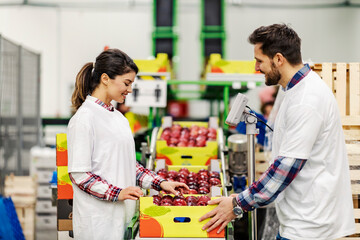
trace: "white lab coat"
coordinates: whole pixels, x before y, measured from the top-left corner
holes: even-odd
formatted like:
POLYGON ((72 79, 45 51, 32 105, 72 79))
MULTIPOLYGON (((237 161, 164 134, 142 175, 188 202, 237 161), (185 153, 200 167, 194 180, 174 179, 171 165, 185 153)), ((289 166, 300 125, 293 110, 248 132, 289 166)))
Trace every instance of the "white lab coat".
MULTIPOLYGON (((136 169, 135 146, 134 141, 128 121, 120 112, 116 110, 112 112, 94 102, 95 98, 88 96, 86 100, 71 119, 68 126, 68 158, 69 162, 68 167, 68 172, 86 172, 90 171, 99 176, 109 183, 121 188, 125 188, 136 184, 136 169)), ((75 239, 94 240, 104 239, 111 240, 123 239, 124 231, 134 214, 136 209, 136 202, 132 200, 113 202, 99 200, 92 196, 80 190, 77 186, 73 186, 74 191, 73 208, 73 227, 75 239)))
POLYGON ((336 239, 355 232, 355 228, 348 162, 344 138, 337 103, 331 91, 315 72, 311 71, 303 80, 286 92, 280 108, 276 118, 273 139, 273 158, 280 156, 303 159, 307 159, 305 165, 294 180, 284 191, 280 193, 275 202, 277 214, 280 222, 280 235, 285 238, 296 240, 325 240, 336 239))

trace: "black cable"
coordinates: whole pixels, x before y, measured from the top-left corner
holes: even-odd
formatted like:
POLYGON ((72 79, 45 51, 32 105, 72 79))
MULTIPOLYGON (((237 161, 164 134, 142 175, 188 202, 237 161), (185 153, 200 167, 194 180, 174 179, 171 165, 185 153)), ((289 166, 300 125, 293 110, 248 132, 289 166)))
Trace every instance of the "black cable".
MULTIPOLYGON (((264 124, 273 132, 273 130, 270 126, 257 116, 255 115, 257 114, 253 114, 249 113, 248 114, 253 116, 257 118, 259 121, 260 122, 264 124)), ((254 112, 249 106, 245 106, 252 112, 254 112)))

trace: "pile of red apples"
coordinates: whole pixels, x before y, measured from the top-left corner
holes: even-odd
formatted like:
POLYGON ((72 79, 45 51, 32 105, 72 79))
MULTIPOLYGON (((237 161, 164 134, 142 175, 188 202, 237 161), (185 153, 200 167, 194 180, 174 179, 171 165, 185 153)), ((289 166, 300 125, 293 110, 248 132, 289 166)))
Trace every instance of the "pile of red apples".
POLYGON ((155 205, 162 206, 208 206, 208 201, 212 200, 207 196, 198 196, 200 197, 193 196, 189 196, 185 197, 182 195, 177 196, 173 197, 169 195, 160 196, 158 195, 154 195, 153 198, 153 202, 155 205))
POLYGON ((176 188, 183 194, 209 194, 211 186, 217 186, 221 185, 220 175, 219 172, 206 170, 207 169, 201 169, 198 173, 190 172, 186 167, 179 169, 179 172, 172 170, 168 171, 165 169, 161 169, 156 172, 161 177, 169 181, 174 181, 181 182, 187 184, 190 190, 183 188, 176 188))
POLYGON ((200 127, 196 125, 192 125, 190 128, 182 127, 178 124, 175 124, 170 127, 164 129, 161 135, 160 139, 166 141, 168 146, 173 147, 206 147, 206 141, 216 140, 217 134, 216 129, 212 128, 200 127))

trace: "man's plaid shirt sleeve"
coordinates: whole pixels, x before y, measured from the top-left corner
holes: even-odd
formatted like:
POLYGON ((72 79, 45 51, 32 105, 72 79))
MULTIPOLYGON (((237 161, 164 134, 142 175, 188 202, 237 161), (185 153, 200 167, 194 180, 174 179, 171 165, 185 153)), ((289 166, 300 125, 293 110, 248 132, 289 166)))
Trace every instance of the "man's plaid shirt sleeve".
POLYGON ((249 211, 259 207, 264 206, 274 201, 279 194, 292 182, 303 167, 306 163, 306 159, 299 159, 283 157, 279 156, 274 162, 268 169, 267 171, 263 173, 257 182, 252 183, 250 187, 239 194, 236 198, 239 205, 245 211, 249 211))

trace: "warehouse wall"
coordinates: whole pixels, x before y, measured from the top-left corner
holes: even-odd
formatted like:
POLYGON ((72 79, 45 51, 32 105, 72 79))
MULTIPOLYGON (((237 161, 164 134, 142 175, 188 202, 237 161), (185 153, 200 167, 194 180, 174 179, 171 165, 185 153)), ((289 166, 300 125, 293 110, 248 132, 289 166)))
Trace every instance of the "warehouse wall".
MULTIPOLYGON (((71 90, 77 72, 83 64, 89 61, 93 61, 106 45, 122 49, 135 59, 144 59, 151 55, 152 4, 125 4, 112 8, 65 8, 24 6, 0 7, 0 35, 42 53, 41 102, 41 112, 43 117, 68 117, 70 113, 70 102, 71 90)), ((247 41, 248 35, 258 26, 282 22, 291 24, 302 38, 303 59, 318 62, 330 61, 335 62, 360 62, 360 56, 360 8, 353 7, 281 8, 251 7, 228 5, 226 10, 227 54, 226 59, 234 59, 249 60, 253 59, 253 48, 247 41)), ((199 37, 200 33, 200 1, 183 1, 179 0, 178 16, 179 34, 180 38, 178 47, 179 57, 178 79, 193 80, 198 79, 201 70, 200 45, 199 37)), ((202 108, 190 109, 190 112, 202 116, 206 116, 208 107, 202 108)), ((252 97, 256 98, 256 93, 249 93, 252 97)), ((253 106, 257 104, 255 99, 253 106)))

